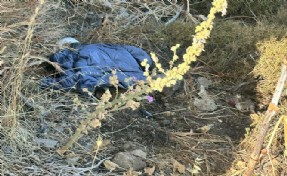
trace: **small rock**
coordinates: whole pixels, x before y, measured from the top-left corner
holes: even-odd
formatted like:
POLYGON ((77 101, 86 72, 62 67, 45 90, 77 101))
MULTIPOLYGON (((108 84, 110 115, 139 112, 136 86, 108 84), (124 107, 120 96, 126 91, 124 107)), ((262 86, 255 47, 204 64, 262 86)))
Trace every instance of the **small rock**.
POLYGON ((146 167, 146 164, 141 158, 134 155, 130 152, 118 152, 113 159, 113 162, 117 164, 119 166, 126 169, 132 168, 134 170, 140 170, 146 167))
POLYGON ((202 85, 205 89, 209 89, 207 88, 213 83, 211 81, 204 77, 199 77, 197 80, 198 88, 200 89, 202 85))
POLYGON ((142 145, 136 142, 128 141, 124 144, 123 148, 125 152, 126 151, 130 151, 139 149, 143 151, 147 151, 146 150, 145 146, 142 145))
POLYGON ((167 119, 164 119, 161 124, 164 126, 166 126, 171 124, 171 120, 167 119))
POLYGON ((131 151, 130 152, 130 153, 136 156, 140 157, 144 159, 146 159, 147 155, 147 153, 139 149, 131 151))
POLYGON ((250 100, 248 100, 241 102, 237 102, 235 105, 235 106, 239 111, 246 112, 255 112, 255 104, 254 102, 250 100))
POLYGON ((209 96, 204 87, 205 86, 201 86, 200 88, 200 92, 198 94, 201 98, 202 99, 196 98, 195 98, 194 102, 194 106, 198 109, 202 111, 213 111, 217 109, 217 105, 216 105, 214 100, 209 96))
POLYGON ((243 112, 253 112, 251 113, 255 112, 255 104, 251 99, 245 98, 244 98, 240 95, 236 95, 235 97, 227 101, 227 102, 230 106, 234 107, 240 111, 243 112))

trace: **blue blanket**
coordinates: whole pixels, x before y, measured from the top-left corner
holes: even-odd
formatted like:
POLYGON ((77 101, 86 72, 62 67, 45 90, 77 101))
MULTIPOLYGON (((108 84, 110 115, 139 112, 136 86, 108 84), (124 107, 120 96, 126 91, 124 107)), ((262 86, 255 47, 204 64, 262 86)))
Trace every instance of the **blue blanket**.
POLYGON ((83 88, 87 88, 90 92, 94 92, 95 88, 106 88, 111 86, 109 79, 112 75, 112 71, 115 70, 119 81, 119 87, 126 89, 128 86, 133 84, 135 80, 145 80, 146 78, 143 74, 144 68, 140 64, 144 59, 148 59, 148 64, 152 65, 152 60, 146 52, 140 48, 134 46, 126 45, 104 44, 91 44, 87 45, 80 45, 75 50, 65 49, 52 55, 49 61, 56 62, 61 66, 65 73, 62 73, 55 77, 47 77, 41 80, 41 88, 48 88, 65 90, 69 90, 73 88, 83 93, 83 88), (126 78, 132 78, 130 81, 126 82, 126 78))

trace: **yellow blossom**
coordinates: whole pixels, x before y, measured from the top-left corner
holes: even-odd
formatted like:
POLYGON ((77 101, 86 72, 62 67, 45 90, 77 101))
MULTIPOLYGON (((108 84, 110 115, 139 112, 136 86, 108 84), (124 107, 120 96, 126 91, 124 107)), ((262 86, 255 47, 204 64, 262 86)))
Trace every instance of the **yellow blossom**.
POLYGON ((171 51, 176 52, 176 51, 180 46, 180 44, 176 44, 175 46, 171 47, 171 51))
POLYGON ((117 76, 118 75, 114 75, 109 78, 110 84, 111 84, 116 87, 118 86, 119 82, 117 76))
POLYGON ((140 103, 138 102, 136 102, 132 100, 128 100, 126 104, 126 106, 131 108, 132 110, 136 110, 140 105, 140 103))
MULTIPOLYGON (((172 61, 170 61, 170 69, 165 71, 165 77, 163 78, 152 79, 150 76, 147 76, 148 83, 151 89, 151 90, 162 91, 164 87, 168 87, 176 84, 176 81, 183 79, 183 75, 187 73, 190 68, 190 64, 195 61, 196 61, 196 57, 200 56, 204 49, 204 45, 209 37, 213 26, 213 21, 215 18, 215 14, 222 11, 222 15, 225 15, 227 6, 227 0, 213 0, 212 7, 206 21, 203 22, 195 28, 195 35, 191 46, 186 49, 186 53, 183 56, 183 63, 179 64, 177 67, 173 67, 174 62, 179 58, 176 54, 176 51, 180 45, 178 44, 170 48, 174 53, 172 61)), ((151 53, 151 56, 158 70, 158 71, 162 72, 163 69, 154 53, 151 53)), ((143 66, 147 63, 142 63, 143 66)))
POLYGON ((148 60, 146 59, 144 59, 141 63, 142 66, 145 67, 148 65, 148 60))
POLYGON ((109 90, 110 89, 107 89, 104 94, 103 94, 101 98, 102 102, 108 102, 112 96, 109 90))
POLYGON ((91 120, 89 125, 94 128, 96 128, 102 125, 101 124, 101 123, 99 119, 95 118, 96 119, 91 120))

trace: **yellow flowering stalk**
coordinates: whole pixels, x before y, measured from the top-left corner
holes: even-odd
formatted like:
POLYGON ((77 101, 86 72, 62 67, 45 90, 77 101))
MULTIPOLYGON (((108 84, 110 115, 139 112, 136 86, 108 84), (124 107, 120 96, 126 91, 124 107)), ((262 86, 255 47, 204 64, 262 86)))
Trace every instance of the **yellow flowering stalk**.
MULTIPOLYGON (((155 65, 159 72, 165 73, 165 77, 163 78, 152 79, 150 75, 147 74, 147 70, 144 75, 147 75, 147 81, 150 87, 147 92, 156 91, 162 91, 164 87, 170 87, 176 84, 176 80, 183 80, 183 75, 187 73, 190 68, 190 64, 195 61, 198 56, 204 51, 204 45, 209 37, 213 26, 213 22, 215 18, 215 14, 222 11, 222 15, 226 15, 227 1, 225 0, 213 0, 212 7, 206 21, 202 22, 199 26, 196 27, 195 34, 192 45, 187 48, 186 52, 183 56, 183 62, 174 68, 172 65, 179 58, 176 54, 176 50, 179 46, 178 44, 170 49, 174 52, 173 60, 171 62, 171 68, 166 71, 163 70, 156 57, 154 53, 151 53, 151 56, 155 63, 155 65)), ((147 66, 146 60, 142 64, 143 66, 147 66)))
POLYGON ((176 53, 176 51, 180 46, 180 44, 176 44, 175 46, 171 47, 171 49, 169 50, 173 51, 173 57, 172 61, 169 62, 170 68, 171 69, 172 68, 174 64, 179 58, 176 53))

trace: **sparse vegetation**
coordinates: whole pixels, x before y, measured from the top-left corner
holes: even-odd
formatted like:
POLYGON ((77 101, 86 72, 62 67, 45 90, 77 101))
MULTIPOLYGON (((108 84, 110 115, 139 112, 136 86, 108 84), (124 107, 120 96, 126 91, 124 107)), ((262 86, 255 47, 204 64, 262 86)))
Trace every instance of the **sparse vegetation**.
MULTIPOLYGON (((217 16, 216 20, 213 15, 207 16, 213 1, 190 1, 190 16, 184 12, 179 16, 184 1, 110 1, 106 0, 96 1, 42 1, 37 2, 0 2, 0 114, 0 156, 1 174, 64 175, 108 174, 113 175, 141 175, 139 173, 168 175, 172 174, 191 175, 242 175, 246 169, 249 156, 254 146, 263 119, 263 115, 274 91, 285 53, 286 23, 285 1, 255 1, 243 0, 229 1, 226 17, 217 16), (139 82, 124 93, 119 94, 117 90, 107 90, 99 100, 94 97, 89 98, 74 92, 66 92, 55 90, 40 90, 39 85, 42 78, 56 74, 56 71, 47 69, 52 66, 47 57, 61 48, 56 45, 57 40, 67 36, 75 37, 83 43, 108 43, 131 44, 141 47, 150 53, 155 61, 157 72, 146 72, 147 82, 139 82), (129 152, 141 150, 148 155, 144 160, 146 167, 139 171, 123 169, 111 159, 120 152, 129 152), (217 105, 217 111, 205 112, 195 108, 193 104, 198 95, 202 85, 217 105), (241 107, 250 100, 256 104, 255 113, 241 107), (206 78, 211 82, 207 86, 199 81, 200 76, 206 78), (155 78, 155 73, 164 73, 167 77, 155 78), (210 38, 206 40, 212 27, 209 25, 214 25, 210 38), (197 49, 189 47, 192 43, 197 49), (205 51, 201 53, 205 43, 205 51), (164 91, 154 93, 154 90, 164 91), (197 27, 200 22, 203 26, 197 27)), ((267 152, 261 151, 260 162, 255 169, 255 175, 287 174, 286 157, 286 92, 286 87, 279 105, 280 111, 273 107, 281 117, 271 119, 263 147, 267 152)), ((117 88, 117 80, 115 74, 110 80, 117 88)), ((224 1, 216 0, 218 7, 222 7, 224 1)))

